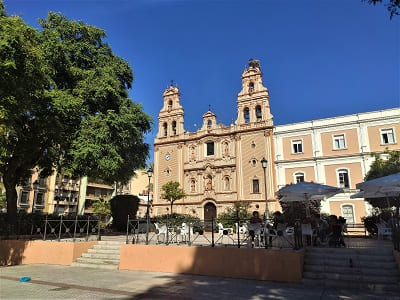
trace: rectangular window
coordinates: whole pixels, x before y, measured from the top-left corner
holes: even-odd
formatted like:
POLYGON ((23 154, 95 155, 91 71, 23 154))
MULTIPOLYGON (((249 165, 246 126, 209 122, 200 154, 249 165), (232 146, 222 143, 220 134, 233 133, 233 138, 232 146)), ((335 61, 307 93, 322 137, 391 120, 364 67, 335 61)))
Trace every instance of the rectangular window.
POLYGON ((259 193, 259 180, 257 179, 253 179, 252 184, 253 182, 253 193, 259 193))
POLYGON ((347 171, 339 171, 339 175, 338 173, 339 179, 339 186, 342 188, 349 188, 349 179, 347 171))
POLYGON ((214 154, 214 142, 208 142, 206 143, 207 149, 207 156, 215 155, 214 154))
POLYGON ((39 178, 39 187, 42 188, 46 188, 46 178, 40 177, 39 178))
POLYGON ((25 191, 21 191, 20 202, 20 204, 28 204, 29 192, 25 191))
POLYGON ((342 217, 346 219, 346 223, 349 224, 354 224, 354 217, 353 206, 349 205, 343 205, 342 208, 342 217))
POLYGON ((394 130, 391 128, 389 129, 382 129, 381 132, 381 138, 382 144, 395 144, 394 134, 394 130))
POLYGON ((304 174, 302 173, 297 173, 296 175, 295 173, 296 183, 304 182, 304 174))
POLYGON ((292 150, 293 152, 291 153, 303 153, 302 140, 292 140, 292 150))
POLYGON ((39 206, 43 206, 44 204, 44 194, 42 192, 38 192, 36 195, 36 198, 35 205, 39 206))
POLYGON ((340 134, 342 135, 335 135, 333 136, 334 142, 334 148, 335 150, 340 149, 345 149, 346 147, 345 138, 344 134, 340 134))

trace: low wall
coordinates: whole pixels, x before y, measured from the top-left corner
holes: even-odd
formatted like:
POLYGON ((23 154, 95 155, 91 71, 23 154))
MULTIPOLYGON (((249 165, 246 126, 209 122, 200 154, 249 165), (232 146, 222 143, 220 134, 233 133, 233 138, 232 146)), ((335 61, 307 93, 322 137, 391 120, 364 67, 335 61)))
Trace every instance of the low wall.
POLYGON ((300 282, 302 278, 304 259, 304 250, 297 251, 285 250, 275 250, 240 248, 213 248, 174 246, 131 245, 122 245, 121 249, 119 270, 139 270, 193 274, 237 278, 287 282, 300 282))
POLYGON ((0 243, 0 265, 3 266, 7 265, 30 264, 50 264, 69 265, 90 248, 97 243, 97 241, 81 242, 62 242, 40 241, 7 240, 2 240, 0 243))

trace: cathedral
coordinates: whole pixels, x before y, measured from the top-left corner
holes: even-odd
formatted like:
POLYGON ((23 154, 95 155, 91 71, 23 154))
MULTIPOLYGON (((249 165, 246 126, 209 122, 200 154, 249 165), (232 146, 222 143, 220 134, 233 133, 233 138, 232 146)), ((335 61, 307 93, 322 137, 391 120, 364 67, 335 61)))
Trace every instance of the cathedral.
POLYGON ((158 132, 154 142, 154 188, 153 215, 167 214, 169 207, 169 203, 161 198, 161 186, 170 181, 179 181, 187 196, 183 199, 174 202, 173 211, 179 213, 193 214, 206 219, 216 216, 237 201, 248 202, 253 208, 264 212, 267 198, 271 210, 275 208, 274 192, 275 188, 274 178, 273 145, 273 117, 270 112, 269 95, 268 90, 263 84, 259 61, 251 60, 241 76, 242 86, 237 98, 237 115, 236 122, 229 126, 217 124, 215 114, 209 110, 203 116, 203 125, 195 132, 187 132, 184 128, 184 109, 180 103, 180 94, 177 86, 170 86, 163 92, 163 106, 159 114, 158 132), (264 160, 264 168, 260 162, 264 160))
POLYGON ((251 60, 241 76, 242 86, 237 98, 237 118, 233 125, 225 126, 216 122, 216 116, 211 110, 204 113, 202 127, 195 132, 184 131, 184 110, 180 103, 180 95, 177 87, 171 85, 163 94, 163 106, 159 114, 158 132, 154 142, 154 187, 153 216, 168 213, 169 202, 161 198, 161 186, 170 181, 178 181, 187 195, 184 199, 176 201, 173 208, 174 212, 192 214, 205 219, 215 217, 236 202, 241 201, 248 203, 251 210, 258 210, 264 214, 267 202, 269 212, 281 209, 274 193, 283 186, 304 181, 310 181, 342 188, 343 192, 321 202, 321 212, 345 217, 348 224, 360 224, 363 217, 370 213, 371 208, 364 199, 351 197, 357 192, 356 184, 363 181, 374 160, 373 153, 381 153, 384 158, 386 150, 400 151, 400 108, 395 108, 288 124, 274 126, 270 109, 268 89, 263 85, 259 61, 251 60))

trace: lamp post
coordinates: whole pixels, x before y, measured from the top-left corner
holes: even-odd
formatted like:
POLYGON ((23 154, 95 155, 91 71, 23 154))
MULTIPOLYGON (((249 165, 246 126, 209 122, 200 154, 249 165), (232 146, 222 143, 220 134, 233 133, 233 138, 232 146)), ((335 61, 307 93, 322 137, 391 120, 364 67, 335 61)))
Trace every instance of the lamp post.
POLYGON ((150 168, 147 172, 148 178, 148 197, 146 213, 146 245, 148 245, 149 225, 150 218, 149 214, 150 200, 150 181, 153 174, 153 173, 151 169, 150 168))
POLYGON ((37 196, 37 192, 39 184, 39 181, 37 180, 35 180, 32 185, 33 185, 34 195, 32 205, 32 209, 31 213, 34 213, 35 203, 35 199, 37 196))
POLYGON ((265 211, 264 233, 264 241, 265 249, 269 248, 268 247, 268 243, 267 239, 268 235, 267 229, 268 215, 268 203, 267 186, 266 173, 267 165, 268 161, 263 157, 262 161, 261 159, 261 163, 263 170, 264 176, 264 180, 265 198, 265 202, 266 206, 265 211))

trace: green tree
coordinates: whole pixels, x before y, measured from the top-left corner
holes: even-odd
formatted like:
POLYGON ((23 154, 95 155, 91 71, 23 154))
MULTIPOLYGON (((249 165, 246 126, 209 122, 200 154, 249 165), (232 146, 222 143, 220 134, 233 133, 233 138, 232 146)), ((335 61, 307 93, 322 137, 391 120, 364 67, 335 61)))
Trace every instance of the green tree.
POLYGON ((180 186, 179 182, 173 181, 169 181, 171 182, 168 182, 162 186, 162 191, 161 198, 169 202, 170 202, 170 213, 172 214, 173 203, 177 200, 184 198, 186 195, 184 191, 180 187, 180 186))
MULTIPOLYGON (((373 153, 372 156, 374 156, 375 160, 372 164, 370 169, 366 175, 364 179, 365 181, 374 179, 382 177, 400 172, 400 151, 394 150, 386 150, 382 153, 373 153)), ((388 204, 386 198, 365 198, 373 207, 381 208, 387 208, 388 204)), ((396 207, 397 214, 399 214, 400 201, 400 197, 389 197, 390 205, 396 207)))
POLYGON ((111 210, 110 199, 100 198, 99 199, 99 200, 94 202, 92 206, 94 215, 99 217, 103 228, 106 223, 111 215, 111 210))
POLYGON ((0 211, 5 208, 6 208, 6 196, 4 192, 3 191, 4 187, 3 183, 0 182, 0 211))
POLYGON ((225 212, 220 213, 217 218, 217 222, 219 222, 225 227, 230 226, 228 227, 233 227, 237 221, 238 217, 241 223, 245 223, 250 219, 252 215, 249 211, 251 207, 250 203, 242 201, 237 201, 230 207, 225 210, 225 212))
POLYGON ((386 6, 390 14, 390 19, 394 18, 392 17, 400 14, 400 0, 362 0, 365 2, 369 2, 367 3, 375 5, 378 3, 385 3, 384 6, 386 6))
POLYGON ((50 12, 46 19, 40 20, 41 32, 25 24, 21 18, 14 16, 7 16, 0 7, 0 128, 2 132, 0 139, 0 167, 6 191, 8 216, 8 221, 12 226, 16 221, 16 206, 17 200, 16 185, 30 177, 32 168, 40 166, 42 176, 47 176, 55 170, 68 172, 74 176, 86 176, 95 177, 110 183, 117 181, 123 183, 129 180, 135 169, 144 167, 149 147, 144 141, 143 135, 151 129, 151 118, 144 113, 141 106, 131 101, 128 94, 133 78, 132 70, 127 62, 113 53, 109 45, 104 42, 105 32, 99 28, 67 19, 61 14, 50 12))

